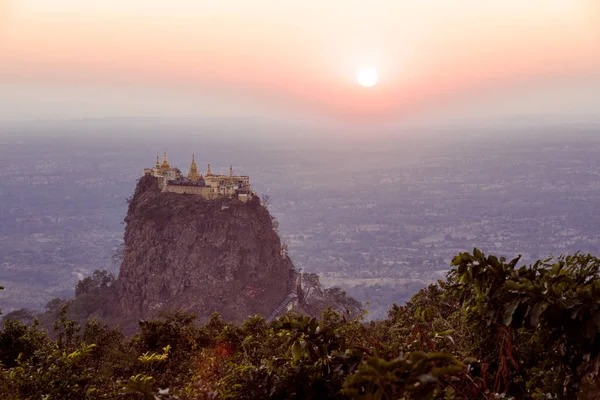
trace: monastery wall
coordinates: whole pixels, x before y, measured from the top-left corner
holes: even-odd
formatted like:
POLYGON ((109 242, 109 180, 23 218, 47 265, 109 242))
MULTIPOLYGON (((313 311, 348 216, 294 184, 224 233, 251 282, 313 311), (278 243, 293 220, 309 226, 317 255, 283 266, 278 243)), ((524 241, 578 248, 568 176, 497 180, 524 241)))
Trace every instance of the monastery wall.
POLYGON ((218 198, 221 194, 213 192, 212 188, 208 187, 196 186, 182 186, 166 185, 166 192, 169 192, 183 194, 191 194, 200 195, 208 199, 213 199, 218 198))
POLYGON ((229 175, 213 175, 208 164, 207 173, 205 177, 198 173, 197 167, 194 156, 192 156, 192 162, 187 179, 182 175, 180 170, 171 166, 168 162, 166 152, 162 164, 160 162, 158 156, 154 168, 144 168, 144 175, 149 175, 157 178, 162 192, 199 195, 210 200, 224 197, 237 198, 243 202, 247 202, 253 197, 253 193, 251 189, 249 176, 243 176, 233 175, 233 170, 231 166, 229 175))

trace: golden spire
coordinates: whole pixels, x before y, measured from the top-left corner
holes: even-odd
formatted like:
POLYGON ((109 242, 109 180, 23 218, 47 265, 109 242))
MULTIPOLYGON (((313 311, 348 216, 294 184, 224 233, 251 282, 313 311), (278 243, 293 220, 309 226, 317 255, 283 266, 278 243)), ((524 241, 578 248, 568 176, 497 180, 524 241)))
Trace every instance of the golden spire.
POLYGON ((193 182, 197 182, 201 177, 198 173, 197 169, 197 165, 195 161, 195 156, 193 153, 192 162, 190 167, 190 171, 188 175, 188 180, 192 181, 193 182))
POLYGON ((233 172, 232 165, 230 165, 230 177, 233 177, 233 172))
POLYGON ((161 167, 161 169, 166 170, 170 169, 171 167, 169 163, 168 162, 167 158, 167 154, 165 151, 163 161, 161 167))
POLYGON ((160 165, 159 156, 157 153, 156 164, 156 168, 160 168, 160 165))
POLYGON ((208 168, 207 171, 206 176, 212 176, 211 167, 210 169, 210 164, 208 164, 208 168))

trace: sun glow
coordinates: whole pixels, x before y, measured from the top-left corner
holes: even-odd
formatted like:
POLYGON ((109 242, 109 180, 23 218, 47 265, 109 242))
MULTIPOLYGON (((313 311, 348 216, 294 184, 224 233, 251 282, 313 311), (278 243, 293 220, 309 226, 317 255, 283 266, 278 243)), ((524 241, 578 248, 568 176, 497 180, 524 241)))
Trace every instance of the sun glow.
POLYGON ((378 80, 378 76, 376 68, 362 68, 357 71, 357 80, 360 85, 364 87, 372 87, 376 85, 378 80))

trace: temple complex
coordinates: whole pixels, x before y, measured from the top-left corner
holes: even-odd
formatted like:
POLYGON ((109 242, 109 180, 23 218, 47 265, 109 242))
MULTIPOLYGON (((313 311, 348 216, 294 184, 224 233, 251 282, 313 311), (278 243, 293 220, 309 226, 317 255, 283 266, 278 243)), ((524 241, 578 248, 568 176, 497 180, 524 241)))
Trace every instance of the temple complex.
POLYGON ((236 198, 244 202, 249 200, 256 194, 252 193, 249 176, 234 175, 232 165, 228 175, 223 175, 213 174, 209 163, 205 176, 199 173, 194 154, 193 156, 188 175, 184 177, 180 170, 171 166, 168 161, 166 152, 164 156, 162 163, 161 163, 158 156, 154 168, 148 168, 144 169, 144 174, 153 176, 158 178, 162 192, 168 192, 199 195, 207 199, 225 198, 236 198))

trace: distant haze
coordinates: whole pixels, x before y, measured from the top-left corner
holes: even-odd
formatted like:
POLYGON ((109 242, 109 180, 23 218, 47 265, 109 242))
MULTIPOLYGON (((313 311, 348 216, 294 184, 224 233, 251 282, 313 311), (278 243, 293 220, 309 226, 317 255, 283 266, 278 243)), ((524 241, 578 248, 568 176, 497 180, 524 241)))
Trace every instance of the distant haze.
POLYGON ((295 120, 327 118, 359 121, 382 117, 403 121, 411 119, 484 118, 491 116, 553 114, 598 115, 600 106, 600 4, 595 0, 448 0, 422 1, 374 0, 369 2, 344 0, 299 1, 259 0, 177 0, 165 1, 119 0, 89 1, 73 0, 0 0, 0 121, 94 117, 145 116, 211 118, 274 116, 295 120), (379 70, 380 84, 369 90, 356 85, 354 73, 360 66, 374 66, 379 70))

